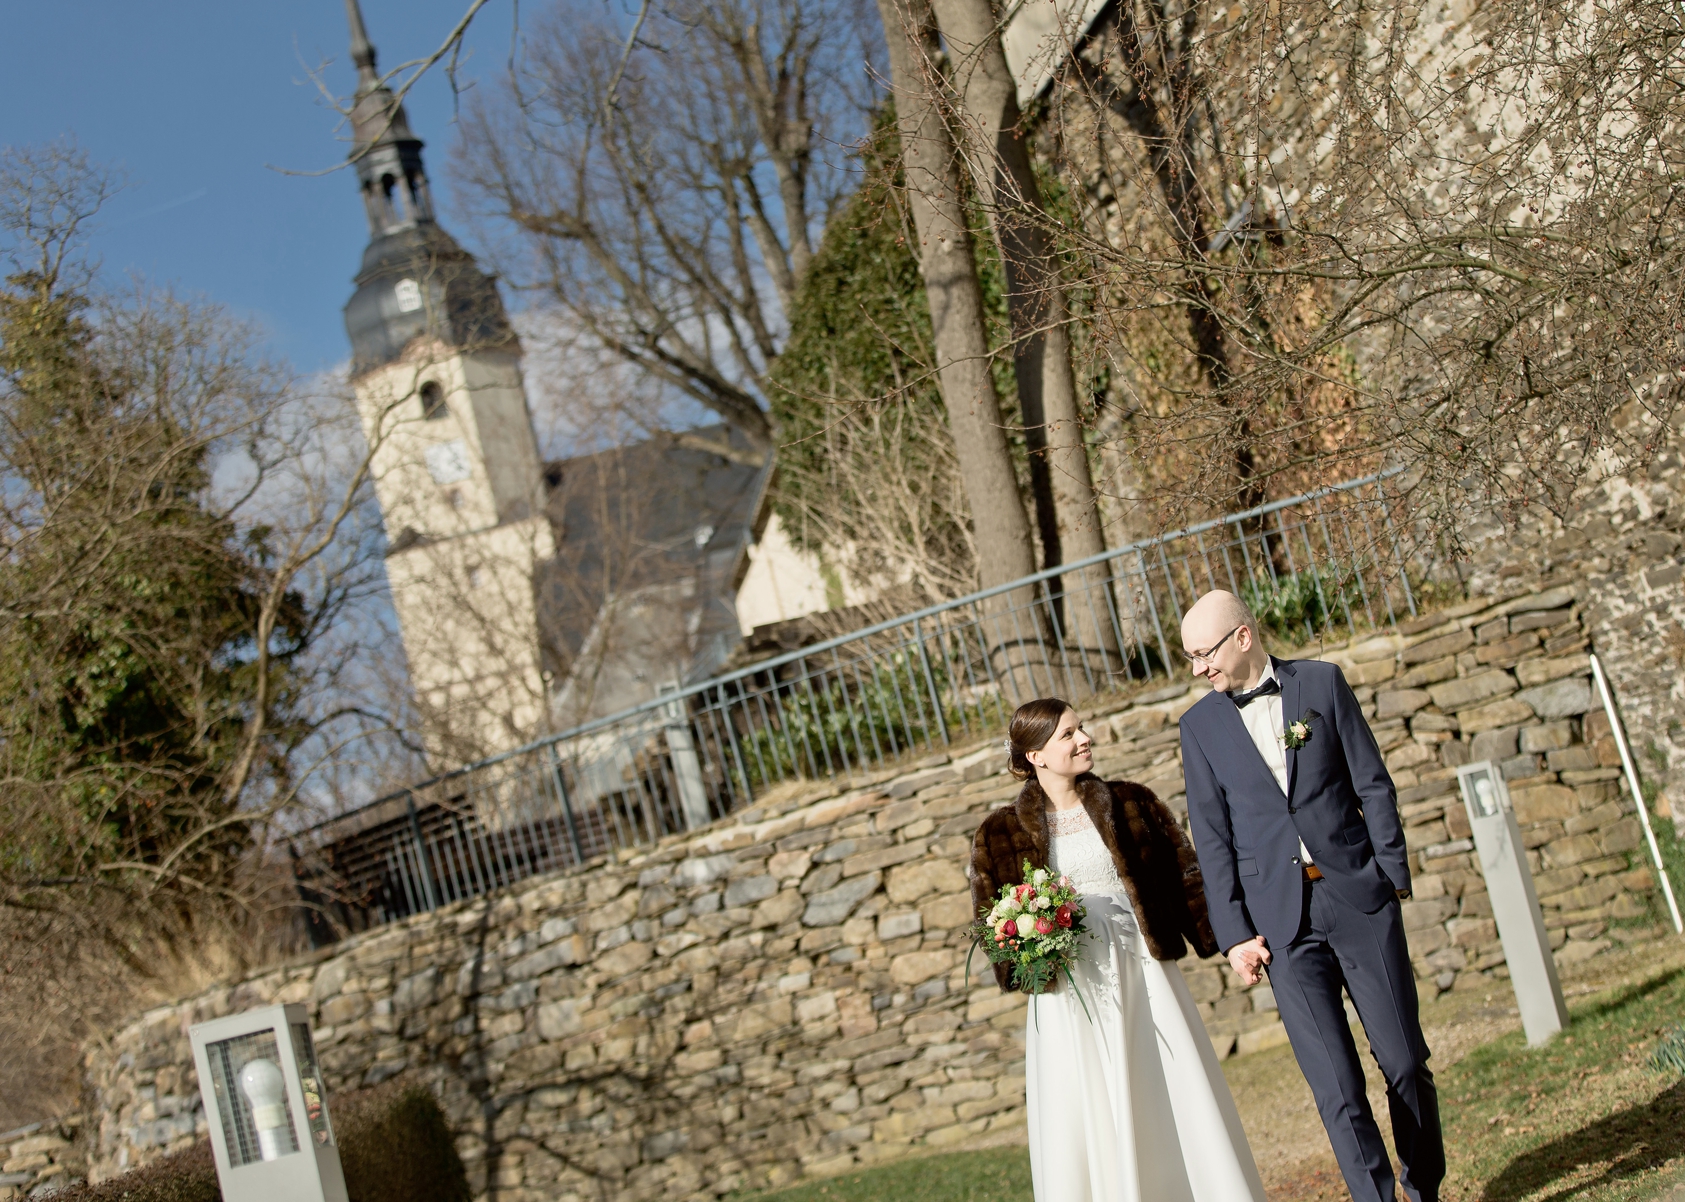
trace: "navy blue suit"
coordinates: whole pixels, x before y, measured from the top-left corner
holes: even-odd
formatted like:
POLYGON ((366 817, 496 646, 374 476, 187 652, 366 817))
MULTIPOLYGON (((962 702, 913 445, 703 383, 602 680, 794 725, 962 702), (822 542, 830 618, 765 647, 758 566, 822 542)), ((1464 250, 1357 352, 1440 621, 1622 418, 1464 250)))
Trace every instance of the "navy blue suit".
POLYGON ((1394 1202, 1394 1177, 1365 1092, 1363 1072, 1345 1015, 1342 992, 1349 992, 1387 1084, 1393 1131, 1403 1169, 1400 1180, 1412 1202, 1435 1200, 1445 1166, 1436 1097, 1417 1011, 1417 997, 1396 893, 1410 888, 1408 860, 1393 784, 1359 705, 1338 666, 1321 662, 1275 660, 1284 726, 1309 717, 1310 735, 1304 747, 1285 751, 1289 787, 1285 795, 1260 755, 1228 694, 1214 691, 1181 718, 1181 739, 1192 835, 1202 872, 1212 928, 1223 950, 1262 934, 1272 954, 1269 976, 1281 1017, 1316 1101, 1355 1202, 1394 1202), (1300 852, 1301 839, 1324 879, 1308 882, 1300 852))

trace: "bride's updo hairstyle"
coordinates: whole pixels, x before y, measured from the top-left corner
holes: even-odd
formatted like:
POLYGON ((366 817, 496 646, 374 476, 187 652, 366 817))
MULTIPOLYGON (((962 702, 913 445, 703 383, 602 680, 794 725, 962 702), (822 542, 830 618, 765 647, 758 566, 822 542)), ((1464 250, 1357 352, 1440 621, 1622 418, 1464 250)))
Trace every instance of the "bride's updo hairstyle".
POLYGON ((1056 698, 1041 698, 1023 704, 1016 710, 1010 725, 1006 743, 1009 754, 1009 772, 1021 781, 1034 777, 1035 767, 1027 760, 1027 754, 1045 747, 1056 731, 1063 715, 1073 707, 1063 700, 1056 698))

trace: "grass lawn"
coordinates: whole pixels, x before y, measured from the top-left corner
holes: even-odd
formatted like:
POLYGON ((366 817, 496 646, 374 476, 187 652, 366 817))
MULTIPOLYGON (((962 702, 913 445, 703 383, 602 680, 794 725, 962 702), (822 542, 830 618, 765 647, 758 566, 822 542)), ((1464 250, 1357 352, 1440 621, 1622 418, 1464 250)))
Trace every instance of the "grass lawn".
POLYGON ((1002 1147, 905 1160, 894 1164, 809 1183, 772 1193, 735 1196, 735 1202, 886 1202, 890 1199, 930 1202, 1026 1202, 1033 1198, 1028 1153, 1024 1147, 1002 1147))
MULTIPOLYGON (((1685 1178, 1685 1077, 1658 1075, 1646 1063, 1661 1034, 1685 1022, 1685 967, 1672 966, 1570 1004, 1571 1030, 1541 1050, 1528 1050, 1518 1032, 1481 1045, 1438 1074, 1446 1139, 1452 1168, 1443 1195, 1445 1202, 1632 1202, 1660 1198, 1685 1178)), ((1031 1192, 1027 1152, 1021 1148, 999 1148, 904 1161, 753 1197, 753 1202, 885 1202, 909 1198, 921 1202, 1029 1202, 1031 1192)), ((1345 1197, 1333 1180, 1311 1192, 1271 1190, 1277 1202, 1309 1197, 1345 1197)), ((1284 1072, 1294 1071, 1290 1061, 1276 1056, 1284 1072)))
POLYGON ((1646 1063, 1660 1036, 1685 1021, 1685 968, 1675 968, 1650 979, 1587 998, 1572 1008, 1570 1031, 1538 1051, 1528 1051, 1518 1033, 1477 1048, 1444 1075, 1442 1098, 1448 1147, 1454 1149, 1448 1197, 1493 1202, 1574 1199, 1578 1202, 1621 1202, 1654 1197, 1685 1174, 1685 1077, 1657 1075, 1646 1063))

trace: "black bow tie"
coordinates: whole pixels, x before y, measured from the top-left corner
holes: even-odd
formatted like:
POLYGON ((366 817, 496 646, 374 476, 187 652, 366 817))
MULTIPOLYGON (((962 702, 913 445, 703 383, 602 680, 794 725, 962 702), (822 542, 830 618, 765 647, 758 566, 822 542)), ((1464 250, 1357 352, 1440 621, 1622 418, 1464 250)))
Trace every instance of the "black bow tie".
POLYGON ((1258 697, 1280 694, 1281 690, 1279 678, 1271 677, 1252 690, 1241 692, 1231 692, 1229 696, 1237 708, 1243 708, 1258 697))

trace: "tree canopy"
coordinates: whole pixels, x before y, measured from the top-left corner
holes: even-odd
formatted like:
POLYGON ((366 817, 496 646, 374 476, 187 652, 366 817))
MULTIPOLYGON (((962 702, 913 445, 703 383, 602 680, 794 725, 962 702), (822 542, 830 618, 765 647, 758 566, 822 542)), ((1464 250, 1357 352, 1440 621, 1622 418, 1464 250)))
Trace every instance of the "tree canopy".
MULTIPOLYGON (((192 329, 161 322, 101 333, 87 320, 88 298, 36 272, 11 275, 0 295, 0 464, 6 479, 6 558, 0 562, 0 762, 13 785, 0 796, 12 837, 0 850, 16 882, 84 879, 101 870, 182 876, 209 887, 223 878, 246 844, 243 824, 226 822, 241 799, 229 780, 250 718, 254 640, 266 547, 261 530, 241 535, 230 518, 207 507, 209 446, 178 409, 182 374, 212 366, 191 344, 192 329)), ((301 615, 294 597, 272 635, 281 694, 287 691, 285 664, 303 645, 301 615)), ((285 738, 285 717, 270 724, 268 740, 285 738)))
MULTIPOLYGON (((934 367, 930 322, 892 111, 886 104, 872 136, 860 149, 862 184, 831 221, 793 303, 787 345, 770 373, 771 410, 781 433, 774 505, 794 541, 858 584, 927 601, 961 594, 976 587, 976 551, 966 499, 934 367)), ((998 352, 1010 339, 999 265, 987 238, 977 240, 978 271, 990 320, 990 345, 998 352)), ((1009 354, 998 354, 991 365, 1021 483, 1027 472, 1009 354)))

